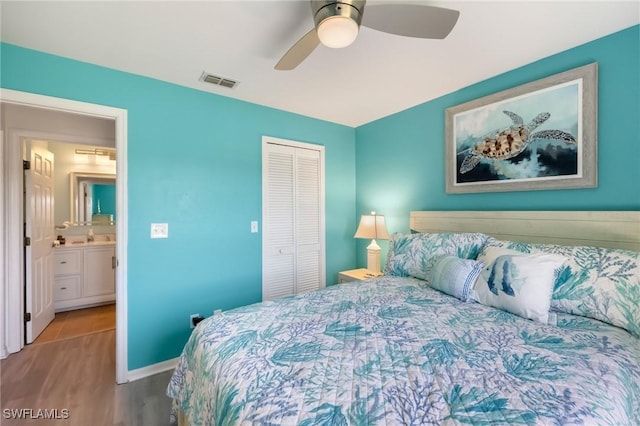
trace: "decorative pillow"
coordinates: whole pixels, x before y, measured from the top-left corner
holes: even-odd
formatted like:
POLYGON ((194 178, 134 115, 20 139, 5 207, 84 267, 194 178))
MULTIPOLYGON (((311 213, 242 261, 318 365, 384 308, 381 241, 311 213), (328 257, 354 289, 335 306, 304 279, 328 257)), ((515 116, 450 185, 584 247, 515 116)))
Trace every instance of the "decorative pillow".
POLYGON ((387 263, 384 271, 386 275, 403 276, 411 276, 425 280, 428 278, 430 271, 439 257, 450 255, 465 259, 475 259, 489 236, 479 233, 426 233, 404 234, 397 233, 392 235, 389 246, 387 263))
POLYGON ((567 261, 555 284, 551 304, 552 310, 594 318, 625 329, 640 338, 640 253, 628 250, 580 246, 565 246, 549 244, 529 244, 498 240, 490 236, 484 250, 494 247, 501 247, 528 253, 555 253, 564 256, 567 261))
POLYGON ((436 262, 431 270, 428 281, 430 287, 434 288, 464 301, 468 301, 471 290, 484 266, 482 262, 469 259, 462 259, 455 256, 442 256, 436 262))
POLYGON ((524 254, 518 251, 501 248, 489 247, 482 252, 478 259, 487 265, 476 282, 473 293, 473 298, 480 303, 498 308, 526 318, 544 323, 548 322, 551 297, 555 281, 565 262, 565 257, 555 254, 524 254))

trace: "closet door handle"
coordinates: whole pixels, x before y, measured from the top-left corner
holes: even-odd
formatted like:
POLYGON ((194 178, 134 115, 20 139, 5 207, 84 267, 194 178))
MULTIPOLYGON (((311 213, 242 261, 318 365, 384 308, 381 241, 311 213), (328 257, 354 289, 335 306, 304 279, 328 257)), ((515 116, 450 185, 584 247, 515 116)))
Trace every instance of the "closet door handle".
POLYGON ((68 263, 66 262, 68 261, 62 261, 59 263, 64 264, 68 263))

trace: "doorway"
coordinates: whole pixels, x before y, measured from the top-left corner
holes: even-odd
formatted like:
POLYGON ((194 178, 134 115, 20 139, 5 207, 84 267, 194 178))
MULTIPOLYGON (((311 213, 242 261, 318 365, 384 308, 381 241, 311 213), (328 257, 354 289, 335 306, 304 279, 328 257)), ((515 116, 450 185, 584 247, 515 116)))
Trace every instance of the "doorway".
MULTIPOLYGON (((24 257, 22 249, 24 245, 23 228, 22 183, 21 138, 42 136, 38 132, 30 131, 24 128, 7 128, 3 127, 0 151, 0 161, 3 165, 4 173, 0 175, 0 188, 5 195, 0 202, 0 263, 0 268, 4 273, 0 278, 0 290, 6 295, 4 313, 0 319, 0 356, 4 357, 21 350, 24 345, 24 282, 23 273, 24 257)), ((4 89, 0 89, 0 96, 3 105, 16 105, 89 117, 95 117, 111 120, 115 129, 117 179, 116 190, 118 224, 116 240, 124 243, 117 244, 116 259, 116 383, 128 382, 127 353, 127 250, 126 244, 127 238, 127 111, 122 109, 52 97, 4 89)))
MULTIPOLYGON (((40 139, 23 140, 25 158, 32 158, 24 172, 25 236, 29 236, 30 244, 25 247, 25 309, 31 320, 25 323, 25 344, 56 340, 108 330, 115 329, 115 261, 117 223, 115 192, 116 179, 116 153, 111 130, 104 134, 105 144, 100 146, 79 144, 52 136, 40 139)), ((58 116, 50 117, 65 122, 65 126, 73 136, 83 125, 97 135, 103 135, 105 122, 98 120, 77 122, 72 115, 58 116)), ((10 121, 17 121, 24 117, 32 118, 34 122, 42 122, 51 116, 44 113, 37 113, 28 109, 8 107, 10 121)))

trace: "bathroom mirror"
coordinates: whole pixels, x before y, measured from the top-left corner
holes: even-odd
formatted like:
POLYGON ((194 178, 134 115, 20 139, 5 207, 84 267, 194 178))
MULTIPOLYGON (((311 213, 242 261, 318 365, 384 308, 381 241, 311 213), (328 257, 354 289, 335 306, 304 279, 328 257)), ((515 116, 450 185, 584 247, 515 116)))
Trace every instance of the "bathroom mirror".
POLYGON ((70 175, 70 200, 71 222, 77 225, 115 225, 115 174, 86 173, 72 172, 70 175))

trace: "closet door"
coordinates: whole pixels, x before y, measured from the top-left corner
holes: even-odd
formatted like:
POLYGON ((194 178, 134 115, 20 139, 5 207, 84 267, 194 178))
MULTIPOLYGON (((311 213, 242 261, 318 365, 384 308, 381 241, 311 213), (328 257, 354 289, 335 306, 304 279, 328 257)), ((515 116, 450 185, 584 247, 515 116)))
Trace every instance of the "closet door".
POLYGON ((321 173, 320 155, 318 151, 301 148, 296 148, 295 163, 295 201, 294 206, 295 228, 295 294, 316 290, 325 284, 321 280, 321 268, 324 264, 321 237, 320 182, 321 173))
POLYGON ((301 293, 317 289, 325 286, 324 228, 323 147, 264 137, 263 143, 263 300, 267 300, 301 293))

